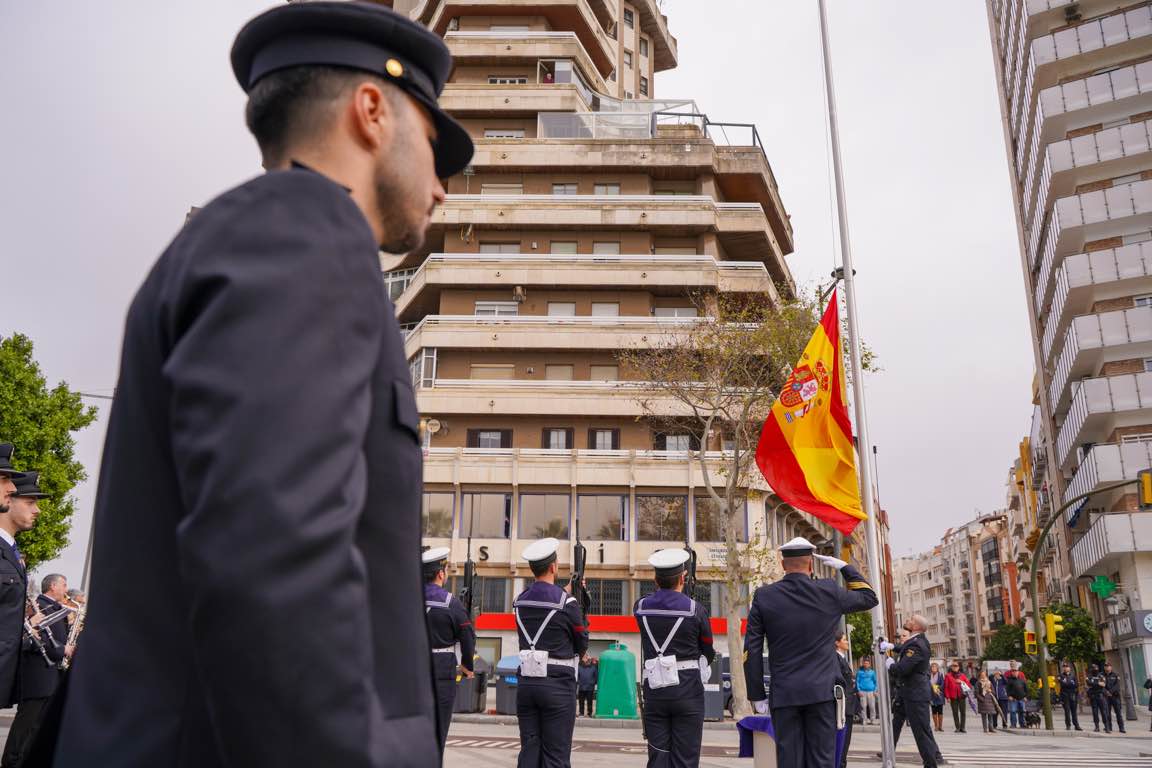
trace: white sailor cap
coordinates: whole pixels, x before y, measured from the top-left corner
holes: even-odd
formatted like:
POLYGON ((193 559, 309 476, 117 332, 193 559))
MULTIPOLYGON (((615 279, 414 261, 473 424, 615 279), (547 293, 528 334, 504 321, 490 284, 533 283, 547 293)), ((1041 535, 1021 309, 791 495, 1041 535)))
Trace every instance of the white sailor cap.
POLYGON ((522 551, 522 558, 532 564, 547 564, 553 562, 556 558, 557 550, 560 542, 556 538, 548 537, 539 540, 531 544, 522 551))
POLYGON ((685 570, 685 565, 690 558, 690 554, 683 548, 671 548, 656 551, 648 558, 648 562, 653 566, 657 574, 670 576, 677 575, 685 570))
POLYGON ((422 562, 426 565, 435 563, 446 560, 450 553, 450 547, 433 547, 424 551, 422 555, 422 562))
POLYGON ((782 545, 779 550, 783 558, 793 557, 810 556, 815 552, 816 546, 803 537, 797 537, 782 545))

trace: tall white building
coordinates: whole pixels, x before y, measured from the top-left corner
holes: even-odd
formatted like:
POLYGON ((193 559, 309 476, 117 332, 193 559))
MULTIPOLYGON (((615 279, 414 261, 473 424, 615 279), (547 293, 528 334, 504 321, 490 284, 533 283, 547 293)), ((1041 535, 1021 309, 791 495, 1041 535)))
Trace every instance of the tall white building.
MULTIPOLYGON (((1033 468, 1044 492, 1036 523, 1041 526, 1055 510, 1078 495, 1152 467, 1152 5, 1124 0, 987 0, 1020 232, 1021 249, 1040 387, 1032 438, 1033 468)), ((1152 667, 1152 615, 1152 513, 1138 511, 1132 493, 1114 492, 1093 497, 1081 508, 1071 508, 1054 529, 1055 546, 1042 557, 1050 574, 1043 598, 1075 601, 1091 610, 1101 626, 1103 648, 1131 686, 1127 695, 1147 704, 1147 692, 1139 687, 1152 667), (1118 596, 1103 603, 1085 587, 1097 575, 1119 584, 1118 596)))

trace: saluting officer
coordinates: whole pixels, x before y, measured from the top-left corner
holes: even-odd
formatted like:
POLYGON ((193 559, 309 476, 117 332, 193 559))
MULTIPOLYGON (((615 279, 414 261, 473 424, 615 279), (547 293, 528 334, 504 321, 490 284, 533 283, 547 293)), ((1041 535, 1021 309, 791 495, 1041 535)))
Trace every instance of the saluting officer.
POLYGON ((815 546, 800 536, 780 547, 784 578, 757 590, 750 608, 745 643, 744 669, 749 698, 758 713, 768 713, 763 677, 763 647, 768 644, 771 682, 771 711, 776 737, 777 761, 779 768, 833 768, 835 763, 836 723, 835 683, 839 670, 834 641, 842 615, 868 610, 879 604, 876 594, 855 567, 837 558, 814 554, 815 546), (831 579, 814 579, 813 558, 841 571, 847 590, 831 579))
POLYGON ((449 547, 436 547, 424 552, 423 557, 425 608, 437 698, 438 733, 441 752, 444 748, 453 711, 457 687, 457 669, 466 678, 474 677, 475 635, 471 618, 464 606, 452 593, 444 589, 447 561, 450 551, 449 547))
POLYGON ((648 745, 648 767, 687 768, 699 765, 704 716, 704 681, 711 671, 709 665, 715 656, 709 615, 706 609, 683 593, 689 554, 685 549, 666 549, 655 552, 648 560, 654 568, 657 591, 635 602, 634 614, 641 631, 643 662, 644 730, 648 745))
POLYGON ((231 48, 231 68, 247 97, 246 118, 268 172, 221 195, 192 216, 149 273, 130 306, 96 503, 91 605, 86 619, 85 648, 72 669, 56 768, 139 765, 222 766, 438 766, 435 696, 423 609, 420 550, 422 469, 418 411, 396 317, 381 281, 379 252, 418 253, 435 207, 445 199, 440 180, 462 170, 473 153, 468 134, 436 105, 453 65, 447 47, 434 32, 379 3, 331 2, 279 3, 244 26, 231 48))
MULTIPOLYGON (((924 633, 928 624, 922 616, 914 615, 904 622, 904 628, 910 636, 897 647, 897 657, 889 670, 891 676, 900 680, 899 688, 903 711, 902 719, 909 725, 925 768, 935 768, 941 759, 939 749, 932 733, 930 708, 932 696, 930 677, 931 647, 924 633)), ((898 730, 894 721, 894 734, 898 738, 898 730)))
POLYGON ((583 614, 577 600, 570 594, 571 589, 556 586, 558 539, 544 538, 528 546, 522 553, 536 580, 515 599, 513 606, 519 635, 520 659, 517 707, 521 746, 517 764, 519 768, 565 768, 570 765, 571 744, 576 715, 577 670, 579 659, 587 653, 588 635, 583 614))

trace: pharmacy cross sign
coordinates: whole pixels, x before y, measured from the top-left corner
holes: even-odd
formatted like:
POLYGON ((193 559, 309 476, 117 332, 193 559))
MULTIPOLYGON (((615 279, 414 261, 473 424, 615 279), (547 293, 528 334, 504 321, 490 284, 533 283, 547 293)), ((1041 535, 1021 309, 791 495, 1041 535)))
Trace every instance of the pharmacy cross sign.
POLYGON ((1112 595, 1117 589, 1116 583, 1106 576, 1098 575, 1094 579, 1089 588, 1093 593, 1097 594, 1100 599, 1106 599, 1112 595))

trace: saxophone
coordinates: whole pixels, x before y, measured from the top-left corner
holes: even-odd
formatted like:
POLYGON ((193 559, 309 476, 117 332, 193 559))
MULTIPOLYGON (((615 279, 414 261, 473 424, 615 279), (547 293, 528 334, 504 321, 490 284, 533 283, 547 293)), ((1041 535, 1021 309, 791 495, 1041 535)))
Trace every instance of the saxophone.
MULTIPOLYGON (((82 603, 72 600, 73 604, 77 606, 75 616, 66 641, 66 647, 71 646, 75 649, 75 644, 78 637, 83 628, 87 605, 87 601, 82 603)), ((60 665, 60 669, 66 671, 70 667, 72 656, 65 656, 60 665)))

